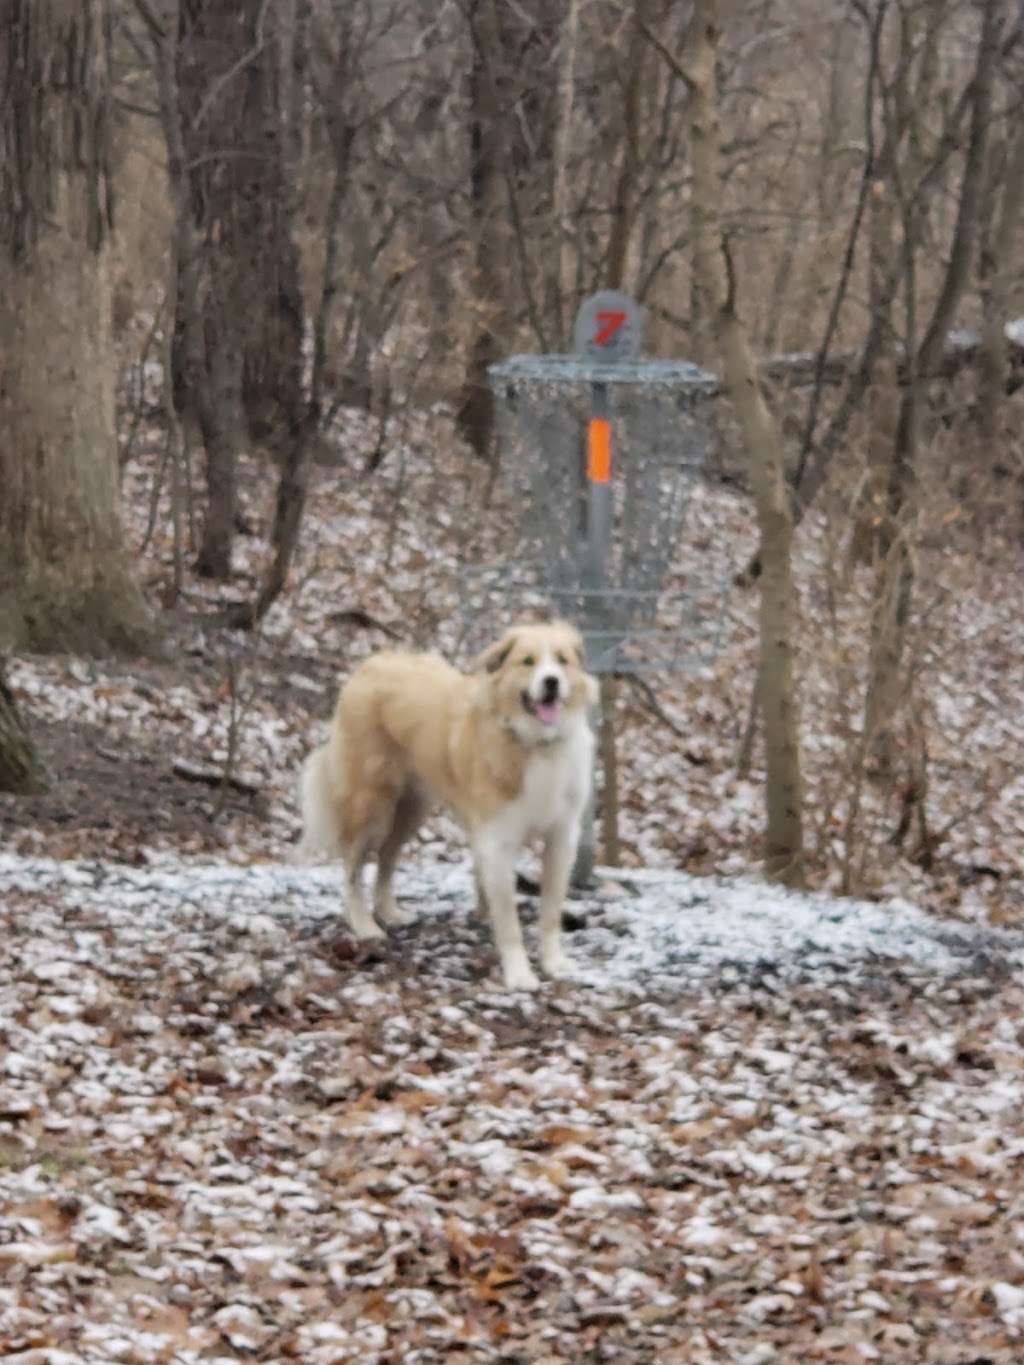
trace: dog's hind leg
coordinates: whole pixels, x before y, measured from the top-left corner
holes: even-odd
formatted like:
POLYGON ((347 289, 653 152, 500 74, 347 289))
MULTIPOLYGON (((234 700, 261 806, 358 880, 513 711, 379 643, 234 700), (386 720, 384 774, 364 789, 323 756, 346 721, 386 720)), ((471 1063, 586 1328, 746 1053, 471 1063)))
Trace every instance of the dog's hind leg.
POLYGON ((368 910, 363 885, 363 872, 371 853, 371 843, 368 833, 345 845, 343 853, 346 887, 345 913, 348 924, 357 939, 384 938, 384 932, 368 910))
POLYGON ((396 804, 390 829, 379 850, 375 894, 375 915, 382 923, 391 926, 399 926, 410 922, 413 917, 397 907, 393 891, 393 878, 402 848, 420 827, 427 814, 428 803, 422 791, 411 782, 403 790, 396 804))

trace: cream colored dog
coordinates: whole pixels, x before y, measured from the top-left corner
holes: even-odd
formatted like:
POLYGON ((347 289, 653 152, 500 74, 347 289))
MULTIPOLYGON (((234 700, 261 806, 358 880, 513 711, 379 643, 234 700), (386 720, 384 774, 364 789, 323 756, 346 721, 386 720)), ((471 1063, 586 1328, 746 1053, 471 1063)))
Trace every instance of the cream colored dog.
POLYGON ((424 821, 433 800, 443 801, 460 821, 471 843, 479 901, 488 907, 507 989, 533 990, 540 984, 527 959, 515 899, 515 861, 522 844, 534 836, 544 840, 540 913, 541 964, 546 974, 557 977, 569 967, 561 945, 561 915, 591 782, 593 739, 586 712, 598 696, 595 680, 584 671, 582 637, 570 625, 516 625, 478 658, 472 676, 462 674, 437 655, 388 652, 375 655, 358 667, 340 691, 329 741, 307 758, 299 785, 304 824, 301 852, 341 853, 347 875, 347 921, 357 938, 379 937, 384 925, 404 922, 393 897, 392 880, 401 849, 424 821), (378 860, 373 917, 366 906, 362 885, 364 865, 374 856, 378 860))

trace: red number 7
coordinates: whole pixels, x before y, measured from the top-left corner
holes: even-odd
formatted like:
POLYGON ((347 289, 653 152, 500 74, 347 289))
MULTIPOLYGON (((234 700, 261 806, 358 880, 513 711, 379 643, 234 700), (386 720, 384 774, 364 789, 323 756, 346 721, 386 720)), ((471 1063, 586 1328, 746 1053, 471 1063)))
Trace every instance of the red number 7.
POLYGON ((608 310, 596 312, 596 321, 600 324, 593 338, 594 344, 603 346, 608 343, 625 322, 627 314, 623 311, 614 311, 608 310))

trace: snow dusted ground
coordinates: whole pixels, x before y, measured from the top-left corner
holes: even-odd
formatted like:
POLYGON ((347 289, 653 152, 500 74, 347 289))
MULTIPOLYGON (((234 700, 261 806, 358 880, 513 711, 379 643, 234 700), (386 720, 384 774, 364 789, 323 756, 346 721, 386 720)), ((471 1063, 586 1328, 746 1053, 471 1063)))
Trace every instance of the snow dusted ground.
MULTIPOLYGON (((17 657, 7 670, 56 778, 49 795, 0 805, 0 1359, 42 1365, 255 1360, 398 1365, 455 1361, 540 1365, 924 1361, 947 1365, 1024 1361, 1024 795, 1019 550, 967 556, 942 532, 921 553, 913 708, 930 752, 931 868, 895 839, 899 802, 867 785, 853 832, 848 801, 863 693, 871 583, 845 560, 846 509, 807 518, 796 541, 809 867, 816 886, 835 887, 844 858, 869 901, 784 895, 755 881, 763 806, 757 748, 749 778, 735 771, 756 660, 755 595, 729 592, 722 653, 701 669, 652 679, 660 717, 625 683, 619 708, 623 870, 568 910, 575 978, 524 998, 499 991, 488 933, 474 918, 460 840, 444 818, 431 822, 399 887, 419 919, 380 947, 359 949, 340 928, 336 872, 283 863, 298 828, 292 793, 299 761, 322 736, 339 677, 368 652, 394 640, 463 655, 457 584, 462 565, 494 559, 511 516, 500 495, 482 512, 485 472, 459 455, 444 412, 404 414, 386 434, 384 463, 371 479, 361 469, 377 427, 348 412, 340 466, 316 471, 293 582, 255 638, 219 629, 214 614, 226 599, 250 599, 265 565, 274 479, 266 461, 243 461, 237 575, 227 586, 185 577, 184 599, 161 615, 173 569, 166 487, 138 569, 171 648, 166 662, 17 657), (233 734, 251 794, 226 794, 175 773, 176 763, 222 771, 233 734)), ((678 589, 698 565, 727 581, 754 548, 750 506, 733 491, 703 484, 694 491, 671 582, 678 589)), ((160 458, 160 432, 144 423, 123 484, 132 544, 143 546, 160 458)))
POLYGON ((359 949, 338 927, 338 877, 334 868, 161 861, 147 868, 0 854, 0 1359, 44 1365, 123 1361, 485 1362, 787 1362, 799 1360, 1019 1361, 1024 1353, 1024 1027, 1024 934, 932 917, 910 906, 791 896, 759 884, 659 873, 604 874, 595 894, 570 904, 567 926, 577 976, 530 997, 500 991, 487 931, 474 920, 467 868, 426 857, 403 872, 398 895, 420 918, 379 948, 359 949))

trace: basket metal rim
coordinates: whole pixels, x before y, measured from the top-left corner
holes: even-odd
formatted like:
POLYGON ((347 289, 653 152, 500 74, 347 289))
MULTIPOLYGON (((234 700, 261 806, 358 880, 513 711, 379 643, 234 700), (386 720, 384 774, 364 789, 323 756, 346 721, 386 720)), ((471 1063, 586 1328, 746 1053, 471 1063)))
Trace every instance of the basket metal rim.
POLYGON ((584 359, 568 354, 520 354, 488 366, 488 373, 492 386, 511 382, 543 384, 559 380, 567 382, 639 385, 686 390, 713 396, 721 390, 719 378, 688 361, 667 359, 641 359, 608 363, 584 359))

